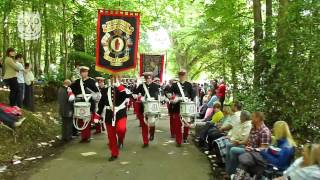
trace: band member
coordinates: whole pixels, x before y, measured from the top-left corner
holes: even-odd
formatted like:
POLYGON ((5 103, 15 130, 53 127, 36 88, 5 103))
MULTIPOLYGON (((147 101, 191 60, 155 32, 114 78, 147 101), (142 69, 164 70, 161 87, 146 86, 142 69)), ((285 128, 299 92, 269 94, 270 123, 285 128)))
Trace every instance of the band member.
POLYGON ((119 154, 119 148, 122 148, 125 136, 126 130, 127 113, 126 108, 126 99, 130 97, 126 92, 124 85, 121 85, 117 80, 113 85, 106 88, 101 91, 102 95, 101 99, 98 106, 99 106, 98 115, 99 113, 105 122, 108 135, 109 144, 109 148, 111 152, 111 156, 108 161, 113 161, 117 159, 119 154))
MULTIPOLYGON (((97 82, 99 91, 101 92, 104 88, 105 90, 105 78, 101 77, 96 77, 97 82)), ((100 134, 101 132, 101 127, 102 129, 100 119, 94 119, 95 126, 96 132, 93 134, 100 134)), ((96 112, 98 109, 99 108, 96 108, 96 112)))
MULTIPOLYGON (((92 122, 96 115, 95 111, 96 107, 96 102, 98 102, 101 96, 101 95, 96 85, 96 84, 95 80, 88 75, 89 71, 89 68, 85 66, 82 66, 78 69, 80 69, 80 74, 81 78, 76 80, 71 86, 72 92, 75 94, 76 98, 76 102, 87 101, 87 100, 91 103, 90 110, 92 114, 91 118, 92 122), (88 100, 86 96, 87 94, 91 94, 92 95, 90 99, 88 100)), ((90 133, 91 127, 91 123, 88 123, 88 125, 85 129, 81 131, 81 143, 85 143, 90 142, 91 132, 90 133)), ((78 125, 83 125, 84 121, 83 121, 78 125)))
POLYGON ((143 74, 145 81, 146 82, 141 84, 135 89, 134 94, 138 94, 138 100, 140 97, 141 101, 137 101, 140 111, 139 109, 138 115, 137 115, 141 125, 142 131, 143 145, 144 143, 143 148, 145 148, 149 146, 149 140, 153 142, 155 130, 155 120, 150 118, 155 118, 154 115, 144 115, 144 107, 142 102, 147 101, 149 97, 150 99, 153 98, 154 100, 158 100, 159 90, 160 86, 154 83, 152 79, 152 73, 150 72, 146 72, 143 74), (150 132, 150 136, 148 140, 148 135, 150 132), (147 125, 146 121, 147 122, 149 123, 147 125))
POLYGON ((191 83, 186 81, 186 71, 184 70, 180 70, 178 74, 179 78, 179 81, 173 84, 171 88, 171 93, 172 91, 173 95, 171 99, 172 107, 172 115, 174 127, 175 135, 176 139, 177 147, 181 147, 182 141, 182 137, 183 139, 186 144, 188 136, 190 125, 184 121, 180 115, 180 102, 186 100, 182 98, 184 97, 187 98, 192 101, 195 97, 195 93, 193 90, 192 85, 191 83), (182 135, 182 129, 183 131, 183 138, 182 135), (184 128, 181 127, 183 126, 184 128))
MULTIPOLYGON (((170 119, 169 118, 170 124, 170 130, 171 138, 175 138, 175 134, 174 127, 173 118, 172 105, 168 99, 167 101, 166 100, 167 104, 167 105, 169 117, 170 119)), ((173 98, 172 97, 171 89, 172 85, 172 84, 176 82, 176 79, 171 79, 167 85, 165 86, 164 91, 165 96, 169 99, 173 98)))

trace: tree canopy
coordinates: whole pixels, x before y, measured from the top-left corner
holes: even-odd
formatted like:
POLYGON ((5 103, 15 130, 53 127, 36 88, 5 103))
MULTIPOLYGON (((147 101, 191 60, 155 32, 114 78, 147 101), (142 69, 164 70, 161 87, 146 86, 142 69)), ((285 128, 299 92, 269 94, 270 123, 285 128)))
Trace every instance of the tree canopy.
POLYGON ((79 61, 83 63, 94 65, 97 13, 97 8, 130 10, 141 12, 141 30, 139 52, 161 52, 152 49, 146 32, 164 28, 168 33, 172 44, 166 52, 168 61, 167 71, 174 72, 180 68, 185 68, 189 73, 189 79, 198 80, 204 77, 209 78, 222 78, 226 80, 231 92, 230 97, 244 101, 248 110, 255 111, 259 110, 266 112, 270 123, 279 120, 285 120, 299 130, 318 132, 320 109, 320 55, 320 0, 314 0, 223 0, 120 0, 116 1, 98 0, 2 0, 0 4, 2 14, 0 43, 2 47, 3 55, 8 47, 14 47, 25 56, 25 60, 31 62, 36 75, 49 75, 50 64, 57 64, 60 68, 61 77, 67 77, 75 62, 79 61), (38 40, 28 41, 19 38, 17 28, 17 16, 23 11, 34 11, 39 12, 42 25, 41 36, 38 40))

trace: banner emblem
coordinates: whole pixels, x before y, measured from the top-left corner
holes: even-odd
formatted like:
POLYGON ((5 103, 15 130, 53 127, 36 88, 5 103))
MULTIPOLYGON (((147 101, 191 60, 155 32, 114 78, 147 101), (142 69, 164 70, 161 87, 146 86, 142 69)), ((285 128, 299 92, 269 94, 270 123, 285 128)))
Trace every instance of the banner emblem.
POLYGON ((97 49, 96 70, 101 72, 107 71, 113 73, 115 73, 127 70, 136 66, 136 59, 138 46, 139 34, 139 28, 140 14, 135 12, 131 12, 115 10, 116 11, 108 10, 99 10, 98 14, 97 45, 97 49))

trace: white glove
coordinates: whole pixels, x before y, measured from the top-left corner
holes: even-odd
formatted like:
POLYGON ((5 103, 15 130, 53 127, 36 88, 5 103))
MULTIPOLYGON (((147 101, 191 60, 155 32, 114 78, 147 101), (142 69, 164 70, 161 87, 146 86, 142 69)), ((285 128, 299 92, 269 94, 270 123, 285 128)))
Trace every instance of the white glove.
POLYGON ((75 95, 73 94, 69 96, 68 100, 69 102, 73 102, 75 99, 75 95))
POLYGON ((137 80, 137 88, 141 83, 142 85, 143 81, 142 77, 138 77, 137 80))
POLYGON ((141 101, 144 102, 145 102, 145 97, 141 97, 141 101))
POLYGON ((100 101, 101 97, 101 93, 97 92, 99 93, 93 93, 92 95, 92 99, 97 102, 100 101))
POLYGON ((114 84, 115 87, 119 87, 121 85, 118 79, 117 78, 114 84))
POLYGON ((133 98, 136 99, 138 98, 138 95, 136 94, 132 94, 133 98))

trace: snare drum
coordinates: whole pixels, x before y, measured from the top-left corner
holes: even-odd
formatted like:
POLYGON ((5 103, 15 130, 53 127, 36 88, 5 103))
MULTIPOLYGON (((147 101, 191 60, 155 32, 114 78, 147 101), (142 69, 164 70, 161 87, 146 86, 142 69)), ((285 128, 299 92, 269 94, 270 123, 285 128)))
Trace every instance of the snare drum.
POLYGON ((92 105, 88 102, 76 102, 74 105, 74 118, 83 119, 90 119, 91 117, 90 106, 92 105))
POLYGON ((196 106, 195 102, 181 102, 180 105, 180 115, 183 116, 189 117, 194 116, 195 116, 197 112, 196 110, 196 106))
POLYGON ((158 100, 149 100, 143 103, 144 107, 144 112, 145 114, 149 114, 153 115, 160 114, 160 105, 158 100))

